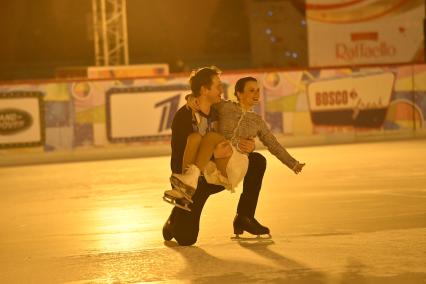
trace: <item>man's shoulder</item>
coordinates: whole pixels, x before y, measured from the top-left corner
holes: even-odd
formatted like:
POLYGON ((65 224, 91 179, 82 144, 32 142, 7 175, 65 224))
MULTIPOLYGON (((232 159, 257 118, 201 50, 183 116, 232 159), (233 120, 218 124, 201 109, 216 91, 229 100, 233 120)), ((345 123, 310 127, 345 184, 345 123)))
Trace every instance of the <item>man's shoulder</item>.
POLYGON ((175 119, 185 119, 187 117, 191 118, 192 117, 192 113, 191 109, 186 106, 188 105, 184 105, 175 113, 174 118, 175 119))
POLYGON ((185 126, 186 125, 192 125, 192 113, 191 109, 187 108, 185 104, 184 106, 177 110, 173 117, 172 124, 172 129, 177 128, 181 129, 180 128, 185 126))

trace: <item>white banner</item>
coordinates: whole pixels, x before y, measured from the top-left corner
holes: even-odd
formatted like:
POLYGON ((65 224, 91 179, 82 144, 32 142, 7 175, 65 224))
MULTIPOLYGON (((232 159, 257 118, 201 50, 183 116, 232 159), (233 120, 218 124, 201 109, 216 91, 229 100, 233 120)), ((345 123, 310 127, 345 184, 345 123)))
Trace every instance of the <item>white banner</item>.
POLYGON ((309 65, 313 67, 332 66, 347 66, 365 64, 378 64, 412 62, 422 60, 424 56, 423 21, 425 14, 425 6, 424 1, 399 0, 391 1, 371 0, 367 1, 361 0, 349 0, 345 1, 329 0, 307 0, 306 4, 308 23, 308 33, 309 65))
POLYGON ((131 88, 133 89, 117 90, 109 94, 109 105, 107 111, 109 134, 109 140, 144 140, 154 136, 160 136, 171 135, 171 125, 174 115, 178 109, 186 103, 185 96, 189 91, 180 89, 157 90, 138 88, 131 88))
POLYGON ((355 76, 322 80, 313 82, 308 85, 308 97, 312 120, 315 125, 351 125, 369 127, 378 127, 383 123, 392 93, 395 77, 394 73, 388 72, 389 73, 371 74, 362 74, 355 76))
POLYGON ((148 77, 169 76, 169 68, 168 64, 162 63, 158 64, 146 64, 136 65, 114 66, 92 66, 87 69, 88 78, 92 79, 96 79, 119 78, 123 78, 148 77))
POLYGON ((43 141, 42 129, 44 129, 44 125, 41 125, 40 98, 32 93, 19 93, 15 94, 8 93, 4 94, 0 94, 0 147, 17 147, 41 145, 43 141))

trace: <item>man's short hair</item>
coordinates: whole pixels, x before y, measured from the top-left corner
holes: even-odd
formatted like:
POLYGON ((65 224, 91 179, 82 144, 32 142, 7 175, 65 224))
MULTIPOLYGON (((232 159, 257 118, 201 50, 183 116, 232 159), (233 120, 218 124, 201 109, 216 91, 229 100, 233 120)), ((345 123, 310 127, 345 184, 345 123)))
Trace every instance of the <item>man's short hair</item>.
POLYGON ((216 76, 220 75, 221 72, 217 67, 214 66, 210 67, 204 67, 194 71, 191 74, 189 81, 192 93, 195 97, 201 96, 200 95, 200 91, 202 86, 206 87, 206 88, 210 89, 213 82, 213 77, 216 76))

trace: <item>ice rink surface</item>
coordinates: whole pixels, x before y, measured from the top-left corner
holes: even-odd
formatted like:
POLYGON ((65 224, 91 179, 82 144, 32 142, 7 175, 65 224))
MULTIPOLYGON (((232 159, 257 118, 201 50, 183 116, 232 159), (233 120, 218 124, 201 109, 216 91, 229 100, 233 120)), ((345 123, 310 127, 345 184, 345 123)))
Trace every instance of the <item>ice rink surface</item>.
POLYGON ((356 283, 426 283, 426 140, 407 141, 292 148, 288 151, 296 158, 307 163, 303 173, 296 176, 267 151, 260 151, 269 160, 255 218, 270 228, 273 238, 269 241, 232 241, 232 224, 241 188, 234 194, 225 191, 209 197, 203 212, 198 242, 193 247, 178 247, 175 242, 163 242, 161 229, 172 207, 161 199, 163 191, 169 188, 169 157, 146 158, 0 168, 0 283, 138 283, 142 282, 187 283, 337 283, 341 284, 356 283))

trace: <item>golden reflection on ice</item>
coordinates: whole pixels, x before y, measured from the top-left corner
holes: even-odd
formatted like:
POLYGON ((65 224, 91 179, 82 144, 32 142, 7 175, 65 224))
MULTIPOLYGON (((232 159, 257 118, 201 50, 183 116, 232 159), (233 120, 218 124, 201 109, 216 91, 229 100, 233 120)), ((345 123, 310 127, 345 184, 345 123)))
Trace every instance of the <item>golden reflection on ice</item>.
POLYGON ((137 207, 105 207, 97 209, 94 213, 94 231, 96 231, 98 235, 98 249, 103 252, 136 250, 142 247, 143 241, 141 238, 141 231, 150 225, 146 220, 152 220, 152 216, 150 216, 150 212, 141 206, 137 207))
POLYGON ((163 190, 168 187, 169 157, 0 168, 0 283, 189 283, 320 283, 324 284, 339 283, 423 283, 426 278, 425 258, 426 236, 425 188, 426 178, 425 140, 420 140, 295 148, 290 149, 292 154, 308 164, 301 175, 294 175, 284 167, 280 161, 264 150, 268 164, 255 217, 271 229, 274 243, 269 245, 258 243, 240 243, 232 241, 232 223, 241 190, 237 194, 221 193, 211 197, 204 208, 200 223, 200 232, 196 246, 179 248, 174 242, 164 242, 161 229, 172 207, 161 200, 163 190))

